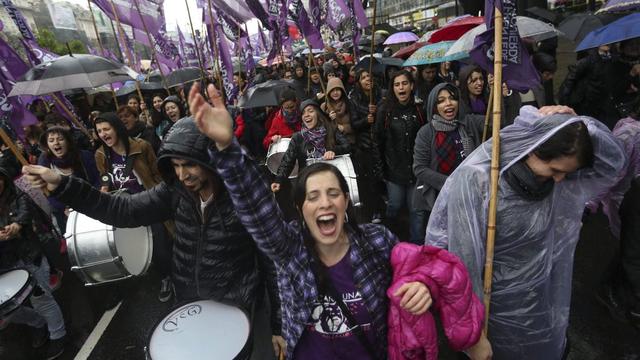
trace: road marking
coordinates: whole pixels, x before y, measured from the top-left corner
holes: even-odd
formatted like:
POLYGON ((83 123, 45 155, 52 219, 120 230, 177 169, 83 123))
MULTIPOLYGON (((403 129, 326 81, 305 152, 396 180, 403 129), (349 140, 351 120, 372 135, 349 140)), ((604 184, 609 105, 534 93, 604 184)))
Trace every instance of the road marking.
POLYGON ((120 301, 117 306, 112 309, 105 311, 105 312, 85 342, 82 347, 76 355, 74 360, 87 360, 89 356, 97 344, 102 335, 113 318, 121 305, 123 301, 120 301))

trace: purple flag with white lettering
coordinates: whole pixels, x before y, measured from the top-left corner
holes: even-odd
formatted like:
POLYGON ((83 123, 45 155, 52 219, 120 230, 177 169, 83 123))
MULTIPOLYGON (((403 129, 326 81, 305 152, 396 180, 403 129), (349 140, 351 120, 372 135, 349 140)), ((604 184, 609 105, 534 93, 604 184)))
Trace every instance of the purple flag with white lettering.
POLYGON ((92 0, 108 17, 115 21, 116 19, 113 9, 117 12, 117 18, 120 23, 126 24, 144 31, 145 25, 149 32, 153 34, 160 30, 161 25, 158 20, 159 6, 158 1, 142 0, 92 0), (135 5, 136 1, 140 9, 140 15, 135 5))
POLYGON ((525 91, 540 84, 539 75, 532 63, 531 58, 523 44, 518 32, 516 12, 516 0, 486 0, 485 5, 485 21, 487 28, 485 32, 477 36, 474 42, 474 47, 470 53, 472 59, 486 71, 493 74, 494 48, 494 30, 495 16, 494 12, 495 6, 502 10, 503 17, 503 34, 502 55, 503 65, 502 74, 503 80, 511 90, 525 91))
MULTIPOLYGON (((325 48, 319 31, 311 22, 305 8, 300 0, 288 0, 287 7, 287 23, 294 24, 299 28, 302 34, 312 48, 319 49, 325 48)), ((285 45, 289 45, 287 41, 285 45)))
POLYGON ((269 30, 272 30, 271 24, 269 16, 267 12, 262 5, 259 0, 246 0, 246 4, 253 14, 259 19, 263 26, 269 30))
POLYGON ((16 26, 25 40, 32 41, 36 40, 26 20, 22 14, 13 4, 11 0, 0 0, 0 4, 4 6, 7 12, 14 22, 16 26))
POLYGON ((327 25, 333 30, 337 30, 341 23, 347 18, 348 14, 350 14, 350 10, 346 3, 342 0, 328 0, 326 5, 327 7, 327 11, 325 20, 327 25))
POLYGON ((361 28, 365 28, 369 25, 367 17, 361 0, 347 0, 352 7, 355 14, 355 17, 357 21, 361 28))

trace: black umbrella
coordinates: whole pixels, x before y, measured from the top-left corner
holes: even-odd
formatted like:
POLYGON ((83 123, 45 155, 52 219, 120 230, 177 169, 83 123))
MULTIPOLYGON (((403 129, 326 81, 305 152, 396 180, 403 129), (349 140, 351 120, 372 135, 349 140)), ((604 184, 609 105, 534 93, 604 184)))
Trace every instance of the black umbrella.
MULTIPOLYGON (((360 39, 358 44, 361 46, 371 46, 371 35, 366 35, 368 36, 364 36, 360 39)), ((386 38, 380 34, 376 34, 374 37, 375 46, 383 44, 386 38)))
POLYGON ((145 82, 157 82, 161 83, 162 81, 162 75, 158 70, 154 70, 145 76, 145 82))
POLYGON ((535 6, 526 9, 526 12, 532 16, 541 20, 553 23, 555 26, 563 19, 562 15, 553 11, 535 6))
POLYGON ((286 89, 294 90, 299 99, 304 99, 304 89, 300 88, 297 82, 290 80, 268 80, 268 81, 252 86, 239 98, 238 107, 243 108, 253 108, 269 106, 278 106, 281 93, 286 89))
POLYGON ((92 55, 80 54, 66 55, 38 65, 26 72, 14 86, 9 96, 22 95, 42 95, 64 90, 80 88, 94 88, 106 84, 134 79, 139 75, 128 67, 107 58, 92 55))
MULTIPOLYGON (((380 62, 378 58, 373 57, 372 73, 377 74, 384 74, 386 67, 385 65, 380 62)), ((368 73, 370 65, 371 57, 371 56, 368 55, 365 57, 356 64, 354 68, 355 70, 356 71, 360 69, 365 69, 368 73)))
POLYGON ((558 29, 569 39, 577 43, 581 42, 582 40, 588 33, 614 21, 620 17, 619 15, 605 13, 601 14, 581 13, 575 14, 568 17, 559 24, 558 29))
MULTIPOLYGON (((141 92, 153 92, 157 91, 164 90, 164 88, 162 84, 158 82, 139 82, 139 85, 141 92)), ((137 92, 136 86, 135 82, 129 82, 116 91, 116 96, 125 96, 137 92)))
POLYGON ((202 75, 200 68, 194 67, 186 67, 175 70, 166 76, 166 82, 168 87, 172 87, 195 81, 201 79, 202 75))

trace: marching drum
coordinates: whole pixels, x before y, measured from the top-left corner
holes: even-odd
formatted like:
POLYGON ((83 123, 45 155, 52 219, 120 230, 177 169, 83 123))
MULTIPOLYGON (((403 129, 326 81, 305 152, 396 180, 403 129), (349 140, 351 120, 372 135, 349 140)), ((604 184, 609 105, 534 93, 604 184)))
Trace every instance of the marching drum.
POLYGON ((0 319, 5 317, 22 305, 31 294, 36 286, 36 280, 27 270, 21 269, 16 269, 0 274, 0 319))
MULTIPOLYGON (((271 144, 268 151, 266 161, 266 165, 269 170, 275 175, 277 175, 279 167, 283 157, 287 150, 291 141, 291 138, 282 138, 276 142, 271 144)), ((297 177, 298 171, 298 165, 296 161, 294 168, 289 176, 290 179, 297 177)))
POLYGON ((87 286, 117 281, 144 274, 147 270, 151 262, 153 245, 151 231, 149 227, 127 228, 117 228, 102 223, 83 214, 74 211, 69 214, 66 237, 69 260, 72 266, 71 270, 79 274, 87 286))
POLYGON ((173 360, 178 359, 201 360, 232 360, 242 351, 248 340, 250 332, 250 323, 246 313, 236 307, 209 300, 200 300, 179 306, 157 324, 151 334, 148 346, 145 350, 147 360, 173 360))
POLYGON ((321 158, 313 158, 307 160, 307 165, 310 165, 314 163, 321 162, 328 163, 338 168, 344 177, 348 185, 350 198, 352 205, 357 207, 361 205, 359 196, 359 192, 357 182, 357 176, 353 166, 353 164, 349 154, 339 155, 331 160, 325 160, 321 158))

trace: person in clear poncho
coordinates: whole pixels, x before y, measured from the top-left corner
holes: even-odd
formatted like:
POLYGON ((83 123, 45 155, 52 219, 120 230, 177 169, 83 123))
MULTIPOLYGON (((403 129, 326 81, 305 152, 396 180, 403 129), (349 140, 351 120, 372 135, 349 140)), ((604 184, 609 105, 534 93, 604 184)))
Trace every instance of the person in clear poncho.
MULTIPOLYGON (((605 126, 592 118, 558 114, 544 117, 532 106, 524 106, 513 124, 501 130, 501 151, 497 219, 488 338, 493 352, 493 359, 562 359, 566 346, 566 333, 568 324, 574 251, 578 240, 584 206, 587 201, 604 192, 615 183, 615 175, 625 166, 626 160, 622 147, 605 126)), ((460 257, 469 270, 475 293, 482 298, 488 206, 490 195, 491 140, 472 153, 447 180, 435 204, 427 229, 426 244, 445 248, 460 257)))

